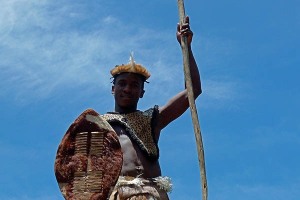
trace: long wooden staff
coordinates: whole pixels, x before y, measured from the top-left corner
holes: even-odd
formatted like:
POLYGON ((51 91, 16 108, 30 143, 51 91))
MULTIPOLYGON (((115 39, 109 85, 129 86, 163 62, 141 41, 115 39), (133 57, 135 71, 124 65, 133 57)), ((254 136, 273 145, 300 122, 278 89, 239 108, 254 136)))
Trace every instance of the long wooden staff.
MULTIPOLYGON (((191 77, 189 59, 189 53, 187 43, 187 37, 185 36, 181 38, 181 45, 183 56, 184 72, 186 85, 188 94, 188 98, 192 117, 192 119, 196 141, 198 153, 198 159, 200 167, 200 171, 202 187, 202 200, 207 200, 208 192, 206 175, 205 164, 204 151, 201 133, 195 102, 191 77)), ((183 24, 185 20, 185 11, 184 4, 183 0, 178 0, 178 4, 180 23, 183 24)))

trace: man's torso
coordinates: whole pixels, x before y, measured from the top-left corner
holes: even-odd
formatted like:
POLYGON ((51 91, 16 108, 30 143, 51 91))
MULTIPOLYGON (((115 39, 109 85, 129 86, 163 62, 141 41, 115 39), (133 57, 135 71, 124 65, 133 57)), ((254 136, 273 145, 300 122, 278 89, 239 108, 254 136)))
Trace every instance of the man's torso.
POLYGON ((153 178, 161 175, 161 171, 160 166, 158 160, 149 160, 145 154, 141 151, 139 146, 129 137, 123 127, 115 125, 113 127, 117 134, 122 148, 123 156, 123 164, 121 174, 123 176, 130 176, 135 177, 140 176, 146 178, 153 178))

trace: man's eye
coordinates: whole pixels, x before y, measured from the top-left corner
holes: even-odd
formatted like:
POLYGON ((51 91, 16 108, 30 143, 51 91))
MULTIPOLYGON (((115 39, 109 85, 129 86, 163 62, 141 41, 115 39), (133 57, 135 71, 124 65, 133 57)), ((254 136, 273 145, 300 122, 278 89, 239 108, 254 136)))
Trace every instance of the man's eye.
POLYGON ((132 87, 137 88, 139 87, 139 84, 138 83, 134 83, 133 85, 132 83, 132 87))
POLYGON ((125 86, 127 84, 123 82, 118 82, 118 85, 121 86, 125 86))

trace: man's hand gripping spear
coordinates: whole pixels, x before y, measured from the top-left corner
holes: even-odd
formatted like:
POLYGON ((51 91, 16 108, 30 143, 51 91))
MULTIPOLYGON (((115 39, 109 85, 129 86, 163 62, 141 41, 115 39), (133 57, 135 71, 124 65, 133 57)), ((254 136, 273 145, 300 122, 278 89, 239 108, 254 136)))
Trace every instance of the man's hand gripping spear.
POLYGON ((179 11, 180 25, 178 26, 178 34, 182 37, 180 42, 182 50, 183 56, 184 72, 185 78, 185 82, 188 94, 188 98, 191 112, 197 147, 198 155, 198 159, 200 167, 200 171, 202 186, 202 200, 207 200, 208 192, 206 175, 205 164, 204 151, 201 133, 195 102, 193 85, 192 84, 192 75, 190 71, 190 66, 189 59, 190 61, 189 49, 191 42, 192 37, 186 37, 188 36, 192 36, 192 32, 189 29, 189 18, 185 16, 184 4, 183 0, 178 0, 178 7, 179 11), (182 34, 179 33, 182 32, 182 34))

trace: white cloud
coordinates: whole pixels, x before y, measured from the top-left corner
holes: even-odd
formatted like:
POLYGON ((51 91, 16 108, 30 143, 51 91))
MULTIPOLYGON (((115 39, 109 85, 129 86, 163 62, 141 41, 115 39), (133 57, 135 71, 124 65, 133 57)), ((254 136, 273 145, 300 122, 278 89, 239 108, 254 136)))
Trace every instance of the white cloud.
MULTIPOLYGON (((96 87, 97 91, 109 88, 110 69, 114 66, 128 61, 129 53, 134 50, 136 61, 148 67, 152 74, 150 86, 146 86, 147 91, 146 96, 152 98, 159 95, 159 104, 165 103, 169 97, 174 95, 180 90, 184 88, 182 60, 180 49, 175 38, 174 30, 152 30, 145 27, 136 27, 112 15, 100 14, 89 20, 84 14, 88 12, 84 6, 78 3, 70 4, 57 3, 46 1, 5 1, 4 6, 0 8, 1 18, 0 28, 2 35, 0 42, 2 54, 0 54, 0 67, 1 73, 0 96, 5 96, 11 91, 15 91, 11 98, 18 100, 44 99, 69 88, 83 86, 96 87), (162 85, 167 88, 162 89, 162 85), (9 19, 4 20, 5 16, 9 19)), ((208 80, 203 82, 204 93, 201 98, 207 99, 208 105, 213 101, 233 101, 237 96, 238 84, 233 81, 208 80)))
POLYGON ((236 85, 238 84, 232 81, 222 81, 212 80, 208 80, 203 83, 203 87, 206 88, 206 94, 210 99, 219 100, 233 100, 237 96, 236 92, 237 88, 236 85))
MULTIPOLYGON (((0 20, 8 22, 0 24, 2 30, 11 30, 3 36, 1 42, 1 51, 6 53, 0 55, 1 60, 0 65, 2 81, 0 87, 2 88, 0 95, 6 95, 9 91, 14 90, 16 98, 46 98, 61 88, 67 88, 73 86, 79 86, 83 84, 108 86, 110 76, 109 71, 114 65, 119 63, 121 60, 127 62, 127 52, 135 49, 140 50, 145 42, 149 37, 151 30, 141 29, 136 30, 135 28, 123 23, 113 16, 99 16, 102 20, 104 25, 113 23, 115 26, 105 26, 88 30, 73 28, 66 28, 67 24, 77 23, 74 17, 78 20, 80 16, 79 10, 74 10, 68 5, 63 4, 58 8, 49 2, 45 1, 38 3, 34 1, 12 1, 1 8, 3 19, 5 13, 10 13, 9 20, 0 20), (114 30, 122 30, 121 34, 114 30), (126 59, 123 58, 125 53, 126 59)), ((154 63, 157 55, 153 53, 154 49, 149 48, 148 51, 153 57, 154 63)))
POLYGON ((110 16, 105 17, 103 20, 104 23, 107 24, 111 24, 119 22, 117 21, 119 20, 114 17, 110 15, 110 16))
POLYGON ((230 109, 239 110, 242 103, 241 99, 247 98, 243 91, 243 88, 247 87, 239 80, 233 77, 229 79, 230 78, 215 78, 209 77, 206 79, 202 80, 202 88, 203 92, 199 99, 200 99, 201 103, 200 105, 202 108, 213 109, 218 109, 226 107, 226 109, 230 109))

